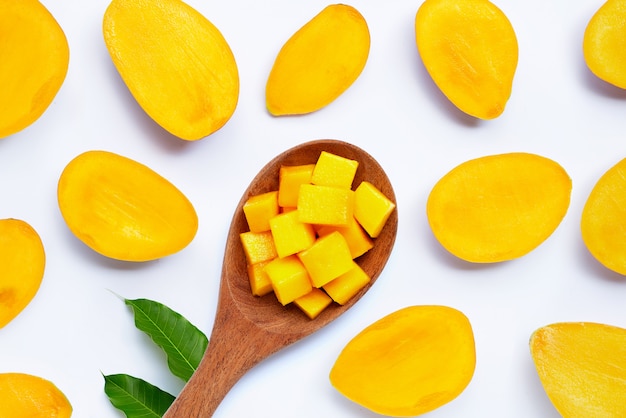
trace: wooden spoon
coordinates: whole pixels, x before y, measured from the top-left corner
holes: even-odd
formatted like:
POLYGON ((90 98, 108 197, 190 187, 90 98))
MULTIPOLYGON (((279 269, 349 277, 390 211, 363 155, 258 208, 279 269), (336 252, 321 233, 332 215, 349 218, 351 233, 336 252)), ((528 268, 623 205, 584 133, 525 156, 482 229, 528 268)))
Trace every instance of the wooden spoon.
POLYGON ((370 181, 395 203, 395 195, 389 180, 381 167, 368 153, 351 144, 334 140, 317 140, 297 146, 277 156, 261 170, 244 193, 236 209, 227 238, 216 316, 209 344, 198 368, 167 412, 164 418, 206 418, 211 416, 233 385, 250 369, 268 356, 314 332, 335 319, 352 306, 368 290, 378 277, 387 261, 395 241, 398 220, 396 208, 379 236, 374 241, 375 247, 355 261, 371 276, 370 284, 343 306, 334 303, 323 311, 317 318, 311 320, 295 306, 282 306, 273 295, 258 297, 252 296, 248 279, 246 261, 239 237, 240 233, 248 230, 242 206, 250 196, 273 190, 278 190, 278 175, 281 165, 298 165, 315 163, 321 152, 325 151, 358 161, 359 165, 353 186, 357 186, 363 180, 370 181))

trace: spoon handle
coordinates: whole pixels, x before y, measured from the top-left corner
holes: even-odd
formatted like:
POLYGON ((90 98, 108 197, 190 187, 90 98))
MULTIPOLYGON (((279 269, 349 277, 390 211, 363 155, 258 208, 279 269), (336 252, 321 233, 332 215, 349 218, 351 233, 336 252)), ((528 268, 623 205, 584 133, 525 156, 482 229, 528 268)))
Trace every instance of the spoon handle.
POLYGON ((207 349, 196 371, 166 413, 163 418, 206 418, 211 417, 223 399, 238 380, 249 370, 266 357, 277 350, 271 334, 257 327, 249 321, 234 307, 228 303, 219 309, 207 349))

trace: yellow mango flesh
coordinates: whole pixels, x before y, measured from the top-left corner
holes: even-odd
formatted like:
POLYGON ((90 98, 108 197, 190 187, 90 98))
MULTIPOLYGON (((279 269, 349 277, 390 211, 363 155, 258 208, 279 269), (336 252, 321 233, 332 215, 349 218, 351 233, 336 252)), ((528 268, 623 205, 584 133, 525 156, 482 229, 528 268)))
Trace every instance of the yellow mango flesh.
POLYGON ((626 243, 624 239, 626 232, 626 159, 623 159, 607 171, 596 183, 586 201, 581 217, 581 232, 584 243, 592 255, 603 265, 609 269, 626 276, 626 243))
MULTIPOLYGON (((374 247, 374 239, 370 237, 354 214, 356 204, 355 193, 351 188, 359 165, 358 161, 321 151, 316 163, 290 166, 281 166, 279 170, 278 210, 279 214, 269 218, 270 231, 256 232, 251 231, 250 206, 271 196, 271 207, 275 205, 274 190, 249 196, 243 206, 249 230, 240 234, 240 240, 246 259, 251 290, 255 296, 267 295, 267 277, 272 284, 272 289, 281 303, 286 304, 300 300, 296 305, 312 320, 316 317, 326 305, 327 300, 314 295, 306 296, 311 288, 322 288, 332 301, 344 305, 371 281, 370 277, 353 261, 374 247)), ((374 216, 365 216, 380 221, 381 228, 388 217, 387 208, 396 209, 394 204, 376 189, 376 200, 385 200, 385 214, 383 221, 377 208, 372 208, 372 199, 362 199, 362 213, 374 212, 374 216)), ((370 184, 363 180, 360 184, 370 184)))
POLYGON ((523 256, 538 246, 552 234, 564 217, 569 207, 572 183, 567 173, 558 163, 539 155, 523 153, 508 153, 477 158, 463 163, 453 169, 440 179, 432 189, 427 202, 427 217, 433 233, 442 246, 457 257, 470 262, 485 263, 505 261, 523 256))
POLYGON ((109 258, 127 261, 149 261, 173 254, 187 246, 195 236, 198 226, 197 214, 189 200, 170 182, 146 166, 128 158, 106 151, 88 151, 74 158, 64 169, 59 179, 57 194, 59 207, 67 225, 74 235, 95 251, 109 258))
POLYGON ((39 377, 21 373, 2 373, 0 376, 0 417, 5 418, 69 418, 72 414, 72 407, 65 395, 51 382, 45 379, 39 377))
POLYGON ((275 116, 310 113, 325 107, 337 98, 354 83, 364 68, 368 58, 370 45, 370 36, 367 24, 362 15, 353 7, 342 4, 334 4, 328 6, 296 32, 284 45, 279 52, 269 75, 266 86, 266 105, 269 112, 275 116))
POLYGON ((369 283, 371 279, 367 273, 354 261, 351 269, 323 286, 324 291, 336 302, 341 305, 345 304, 365 286, 369 283))
POLYGON ((294 302, 310 319, 314 319, 328 306, 332 303, 332 300, 328 294, 317 288, 313 288, 309 293, 294 300, 294 302))
POLYGON ((415 20, 415 32, 417 48, 424 65, 434 82, 445 96, 458 108, 469 115, 482 119, 492 119, 501 115, 510 97, 515 73, 518 61, 518 43, 513 27, 504 13, 489 0, 425 0, 419 8, 415 20))
POLYGON ((530 342, 530 350, 540 379, 546 393, 555 407, 562 416, 568 418, 578 417, 583 418, 592 417, 617 418, 626 417, 626 404, 624 396, 626 392, 626 329, 595 323, 557 323, 540 328, 533 333, 530 342))
POLYGON ((69 66, 69 47, 64 32, 50 12, 38 0, 0 0, 0 139, 20 131, 35 122, 48 108, 64 81, 69 66))
POLYGON ((255 264, 268 261, 278 256, 274 240, 271 231, 256 232, 248 231, 240 234, 240 239, 248 264, 255 264))
POLYGON ((473 332, 467 317, 455 309, 443 306, 412 306, 397 311, 377 321, 363 330, 347 344, 338 357, 330 372, 331 383, 337 390, 349 399, 379 414, 394 416, 414 416, 431 411, 455 399, 468 385, 474 373, 476 358, 473 332))
POLYGON ((237 65, 231 49, 219 29, 197 11, 180 0, 112 0, 105 13, 103 23, 104 40, 113 62, 122 78, 138 103, 153 120, 172 134, 185 140, 198 140, 211 134, 225 125, 235 111, 239 94, 239 78, 237 65))
POLYGON ((23 221, 15 219, 1 219, 0 225, 0 329, 11 321, 31 302, 38 290, 43 278, 45 267, 45 251, 41 240, 38 234, 30 225, 23 221))
POLYGON ((626 89, 626 0, 608 0, 597 10, 588 23, 584 33, 583 42, 583 55, 588 68, 599 78, 615 86, 626 89))
POLYGON ((344 274, 353 268, 354 264, 349 247, 341 232, 336 231, 319 238, 311 245, 306 249, 298 253, 297 256, 304 265, 310 277, 312 285, 318 288, 323 286, 332 280, 344 274))

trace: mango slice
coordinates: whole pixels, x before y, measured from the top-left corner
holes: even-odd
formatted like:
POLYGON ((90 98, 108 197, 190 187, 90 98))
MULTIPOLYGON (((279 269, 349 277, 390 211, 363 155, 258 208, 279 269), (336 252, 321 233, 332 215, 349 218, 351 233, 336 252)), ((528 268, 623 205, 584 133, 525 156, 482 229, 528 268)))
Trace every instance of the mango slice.
POLYGON ((178 252, 189 244, 197 233, 198 219, 194 208, 186 196, 167 180, 146 166, 128 158, 105 151, 88 151, 74 158, 64 169, 59 179, 57 194, 60 211, 71 232, 91 249, 107 257, 125 261, 147 261, 156 259, 178 252))
POLYGON ((304 114, 316 111, 330 104, 354 83, 364 68, 368 58, 370 46, 370 36, 367 24, 363 16, 353 7, 343 4, 334 4, 328 6, 302 27, 286 42, 277 55, 266 84, 266 107, 273 116, 304 114))
POLYGON ((45 265, 45 253, 42 241, 36 231, 26 222, 16 219, 1 219, 0 225, 0 329, 11 321, 31 302, 39 289, 44 275, 45 265))
POLYGON ((626 276, 626 243, 624 239, 626 228, 626 159, 623 159, 602 175, 593 188, 585 204, 581 217, 581 228, 582 238, 590 253, 603 265, 609 269, 626 276))
POLYGON ((444 248, 454 255, 469 262, 488 263, 510 260, 525 255, 539 245, 551 235, 563 219, 569 207, 572 183, 567 173, 558 163, 539 155, 524 153, 508 153, 482 157, 465 162, 454 168, 439 180, 432 189, 427 202, 427 217, 434 235, 444 248))
POLYGON ((482 119, 492 119, 501 116, 510 97, 518 60, 518 47, 517 38, 511 23, 503 12, 489 0, 425 0, 419 8, 415 20, 415 33, 418 52, 428 73, 441 91, 453 104, 468 115, 482 119))
POLYGON ((476 359, 474 337, 470 322, 464 314, 453 308, 442 306, 411 306, 397 311, 377 321, 363 330, 347 344, 337 359, 330 373, 330 381, 337 390, 352 401, 379 414, 394 416, 414 416, 431 411, 451 401, 461 394, 471 380, 475 369, 476 359))
POLYGON ((5 418, 67 418, 71 417, 73 408, 64 394, 51 382, 40 377, 21 373, 2 373, 0 379, 0 417, 5 418))
POLYGON ((218 28, 197 11, 180 0, 113 0, 106 10, 103 21, 103 32, 105 43, 114 64, 123 80, 138 103, 153 120, 170 133, 184 140, 197 140, 205 137, 220 129, 231 117, 237 105, 239 94, 239 77, 237 65, 230 47, 218 28))
POLYGON ((608 0, 597 10, 588 23, 584 33, 583 42, 583 55, 586 63, 591 72, 601 79, 622 89, 626 89, 626 0, 608 0))
POLYGON ((540 328, 533 333, 530 342, 530 350, 540 379, 546 393, 558 412, 564 417, 593 417, 620 418, 626 416, 626 403, 623 398, 626 391, 626 329, 603 324, 586 322, 556 323, 540 328))
POLYGON ((69 63, 69 47, 64 32, 50 12, 37 0, 0 0, 0 138, 6 137, 22 130, 36 121, 47 109, 58 92, 65 79, 69 63))

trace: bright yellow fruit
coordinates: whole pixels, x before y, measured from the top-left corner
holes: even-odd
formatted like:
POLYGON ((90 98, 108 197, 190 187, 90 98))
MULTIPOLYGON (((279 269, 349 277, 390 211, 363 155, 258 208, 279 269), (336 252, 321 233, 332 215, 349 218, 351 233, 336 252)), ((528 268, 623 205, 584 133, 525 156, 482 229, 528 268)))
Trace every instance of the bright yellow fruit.
POLYGON ((35 122, 47 109, 63 84, 69 66, 69 47, 64 32, 50 12, 38 0, 0 0, 0 139, 20 131, 35 122))
POLYGON ((599 78, 618 87, 626 89, 626 0, 607 0, 596 12, 589 21, 584 33, 583 44, 583 55, 589 69, 599 78))
POLYGON ((397 311, 377 321, 366 328, 350 341, 339 355, 330 373, 330 379, 333 386, 347 398, 379 414, 391 416, 414 416, 431 411, 455 399, 468 385, 474 373, 476 358, 474 338, 470 322, 464 314, 455 309, 443 306, 411 306, 397 311))
POLYGON ((106 151, 88 151, 74 158, 64 169, 59 179, 57 192, 59 208, 70 230, 84 243, 95 251, 110 258, 127 261, 147 261, 157 259, 180 251, 190 243, 197 232, 198 220, 195 210, 186 196, 167 180, 146 166, 128 158, 106 151))
POLYGON ((41 239, 35 230, 24 221, 16 219, 1 219, 0 224, 0 328, 2 328, 17 316, 31 301, 38 291, 44 275, 45 265, 45 252, 41 239))
POLYGON ((294 114, 304 114, 316 111, 331 103, 354 83, 364 68, 368 58, 370 46, 370 36, 367 24, 363 16, 353 7, 343 4, 334 4, 328 6, 296 32, 284 45, 279 52, 269 75, 266 86, 266 105, 270 113, 276 116, 294 114))
POLYGON ((623 159, 611 168, 598 180, 587 199, 581 217, 581 230, 583 241, 592 255, 602 264, 609 269, 626 276, 626 243, 624 239, 626 231, 626 159, 623 159))
POLYGON ((65 395, 51 382, 43 378, 21 373, 1 373, 0 378, 0 418, 69 418, 72 414, 72 407, 65 395))
POLYGON ((530 350, 541 382, 548 396, 559 413, 565 418, 588 418, 592 417, 621 418, 626 416, 626 403, 623 398, 626 391, 626 329, 602 324, 585 322, 557 323, 540 328, 533 333, 530 342, 530 350))
POLYGON ((469 262, 486 263, 505 261, 523 256, 538 246, 552 234, 564 217, 569 207, 572 183, 567 173, 558 163, 539 155, 524 153, 510 153, 482 157, 462 163, 443 176, 432 189, 427 202, 427 217, 434 235, 444 248, 456 256, 469 262))
POLYGON ((419 8, 415 20, 415 31, 417 47, 424 65, 434 82, 448 99, 463 112, 480 119, 492 119, 501 115, 511 94, 514 77, 518 61, 518 45, 516 35, 510 21, 500 9, 488 0, 425 0, 419 8))
POLYGON ((112 0, 105 13, 103 23, 104 40, 114 64, 130 91, 144 111, 156 122, 172 134, 186 140, 198 140, 211 134, 225 125, 235 111, 239 94, 239 78, 237 65, 230 47, 218 28, 197 11, 180 0, 112 0))

